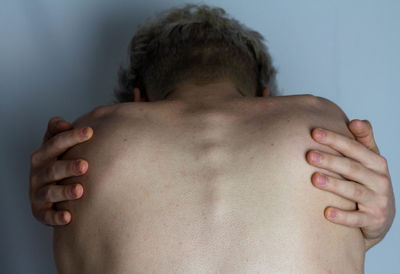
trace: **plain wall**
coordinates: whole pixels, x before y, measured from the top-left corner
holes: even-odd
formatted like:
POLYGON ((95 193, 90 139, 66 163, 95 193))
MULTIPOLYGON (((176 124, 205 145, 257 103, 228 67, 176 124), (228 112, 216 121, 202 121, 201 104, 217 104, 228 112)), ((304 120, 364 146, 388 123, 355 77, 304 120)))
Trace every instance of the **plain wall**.
MULTIPOLYGON (((32 217, 28 193, 30 158, 31 153, 38 148, 50 117, 58 115, 72 121, 96 106, 113 102, 112 91, 117 82, 117 71, 120 64, 126 64, 128 44, 136 28, 146 17, 175 5, 194 1, 53 1, 10 0, 0 2, 0 58, 1 186, 0 211, 1 215, 0 236, 0 273, 56 273, 52 251, 52 228, 39 223, 32 217)), ((264 35, 278 70, 278 83, 283 95, 310 93, 330 99, 339 105, 351 119, 357 118, 370 120, 374 127, 376 139, 382 154, 388 159, 395 195, 399 198, 400 163, 398 142, 400 134, 400 100, 398 82, 400 78, 400 2, 395 0, 371 1, 329 1, 325 0, 289 1, 226 1, 203 1, 221 7, 236 18, 264 35)), ((365 273, 400 273, 399 231, 399 218, 396 217, 391 229, 383 241, 366 253, 365 273)))

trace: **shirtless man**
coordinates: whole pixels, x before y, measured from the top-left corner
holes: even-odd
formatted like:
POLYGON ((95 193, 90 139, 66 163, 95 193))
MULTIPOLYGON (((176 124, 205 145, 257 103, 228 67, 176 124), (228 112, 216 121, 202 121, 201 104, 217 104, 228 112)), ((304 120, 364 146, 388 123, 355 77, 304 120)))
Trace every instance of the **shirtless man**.
POLYGON ((330 101, 310 95, 277 97, 274 82, 275 73, 266 49, 260 46, 261 37, 225 16, 221 10, 198 6, 194 13, 190 7, 171 11, 154 22, 149 22, 138 30, 131 43, 131 68, 121 72, 121 84, 124 88, 116 94, 121 104, 99 107, 76 120, 72 127, 79 128, 89 126, 89 141, 74 146, 56 162, 54 158, 73 145, 80 131, 72 130, 54 137, 32 156, 31 200, 37 196, 46 201, 46 210, 33 204, 33 214, 47 223, 62 224, 53 220, 56 212, 48 207, 57 202, 55 210, 62 210, 67 226, 54 226, 54 253, 59 273, 363 273, 365 251, 381 240, 389 229, 394 217, 394 199, 386 160, 379 155, 370 129, 365 136, 365 124, 355 121, 347 127, 348 120, 343 112, 330 101), (79 157, 87 164, 79 181, 60 171, 79 157), (66 192, 71 184, 80 192, 74 201, 66 192), (43 186, 40 182, 63 180, 59 184, 43 186), (252 49, 253 58, 245 51, 244 45, 252 49), (225 44, 210 38, 221 37, 222 32, 225 44), (365 146, 355 141, 351 132, 355 134, 365 146), (337 213, 336 218, 330 219, 332 211, 337 213), (138 53, 146 52, 146 58, 140 57, 138 53), (323 177, 328 184, 320 186, 323 177), (239 41, 241 45, 226 46, 239 41), (311 160, 318 154, 320 161, 311 160), (316 188, 309 184, 310 177, 316 188))

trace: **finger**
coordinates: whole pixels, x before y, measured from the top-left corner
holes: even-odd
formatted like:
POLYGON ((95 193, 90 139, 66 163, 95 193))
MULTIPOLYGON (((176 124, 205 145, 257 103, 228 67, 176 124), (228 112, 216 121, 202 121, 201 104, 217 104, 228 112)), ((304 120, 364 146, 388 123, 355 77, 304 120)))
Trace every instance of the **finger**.
POLYGON ((342 210, 338 208, 332 207, 327 207, 325 210, 324 214, 325 218, 334 223, 357 228, 364 227, 370 224, 371 216, 367 213, 362 212, 358 211, 352 211, 342 210))
POLYGON ((64 225, 68 224, 71 220, 71 213, 65 210, 61 211, 57 211, 53 209, 45 209, 38 212, 38 220, 44 224, 52 226, 63 225, 64 225))
POLYGON ((338 195, 349 200, 362 204, 366 204, 370 203, 374 201, 374 192, 361 184, 354 182, 340 179, 317 172, 313 174, 311 179, 313 183, 313 185, 322 190, 324 190, 338 195))
POLYGON ((358 141, 364 145, 369 149, 379 154, 379 150, 375 141, 373 133, 373 129, 371 124, 368 120, 364 120, 362 121, 357 119, 353 119, 349 124, 349 128, 351 132, 352 132, 356 139, 358 141))
POLYGON ((63 131, 69 130, 73 128, 72 124, 66 121, 61 117, 56 116, 56 117, 51 118, 48 123, 48 127, 46 132, 43 138, 43 143, 45 142, 55 135, 63 131))
POLYGON ((60 133, 50 139, 42 145, 40 149, 33 153, 31 157, 31 164, 34 169, 47 161, 55 158, 63 153, 70 148, 91 138, 93 134, 93 130, 89 127, 85 127, 87 128, 74 129, 60 133))
POLYGON ((375 170, 378 172, 385 172, 386 168, 383 163, 381 164, 377 164, 383 162, 382 156, 379 155, 369 149, 359 142, 348 137, 334 132, 326 129, 317 128, 312 131, 312 135, 313 139, 322 144, 327 145, 342 154, 359 162, 369 169, 375 170))
POLYGON ((39 171, 36 176, 32 179, 32 186, 34 187, 45 184, 61 180, 68 177, 77 176, 81 175, 87 172, 88 168, 88 162, 84 160, 81 159, 77 160, 58 160, 53 162, 46 167, 39 171))
POLYGON ((83 196, 83 189, 82 185, 78 184, 60 185, 50 184, 43 187, 37 191, 37 200, 43 203, 53 203, 57 202, 77 199, 83 196))
POLYGON ((378 176, 384 176, 379 174, 378 174, 359 163, 349 158, 338 156, 323 152, 317 151, 308 151, 306 157, 308 162, 312 165, 337 173, 341 175, 347 179, 361 183, 372 189, 376 188, 374 182, 383 180, 378 176))

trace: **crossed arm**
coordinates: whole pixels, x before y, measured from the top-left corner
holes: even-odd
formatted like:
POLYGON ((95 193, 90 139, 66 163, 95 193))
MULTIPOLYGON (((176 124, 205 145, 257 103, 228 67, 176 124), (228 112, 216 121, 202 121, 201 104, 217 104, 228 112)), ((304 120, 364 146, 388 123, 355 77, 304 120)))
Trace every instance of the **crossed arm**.
MULTIPOLYGON (((366 251, 382 240, 392 225, 395 213, 394 196, 386 159, 380 155, 373 136, 372 127, 368 121, 352 120, 348 126, 356 140, 347 137, 324 129, 315 129, 310 133, 316 142, 329 146, 344 156, 334 156, 316 151, 309 151, 305 158, 310 164, 341 175, 347 180, 342 180, 319 173, 314 173, 311 178, 313 185, 323 191, 328 191, 357 203, 358 209, 354 211, 346 211, 332 207, 327 207, 324 213, 325 217, 331 222, 343 225, 360 228, 364 236, 366 251), (313 157, 319 154, 320 157, 313 157)), ((33 216, 41 222, 51 226, 68 224, 73 216, 66 210, 55 211, 54 203, 82 198, 84 188, 78 183, 74 185, 58 185, 57 181, 70 177, 83 175, 89 169, 89 163, 83 160, 58 160, 59 156, 72 147, 88 140, 92 137, 94 131, 90 128, 75 128, 61 117, 54 117, 49 122, 42 146, 31 155, 30 185, 29 190, 33 216)))

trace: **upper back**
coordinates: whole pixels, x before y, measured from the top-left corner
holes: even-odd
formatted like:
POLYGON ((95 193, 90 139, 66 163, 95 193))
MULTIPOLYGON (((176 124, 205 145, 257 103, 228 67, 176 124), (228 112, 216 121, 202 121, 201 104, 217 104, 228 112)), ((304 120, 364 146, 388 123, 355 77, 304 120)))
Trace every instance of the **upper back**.
POLYGON ((195 108, 175 102, 161 101, 150 103, 128 103, 98 108, 76 121, 73 126, 91 125, 94 130, 94 137, 88 142, 81 145, 80 154, 85 147, 89 149, 94 146, 103 148, 102 153, 111 153, 121 159, 122 154, 127 156, 130 161, 145 163, 142 157, 138 157, 141 152, 146 159, 153 156, 161 160, 164 152, 167 163, 180 162, 196 164, 202 163, 215 169, 221 166, 227 166, 226 160, 233 156, 243 158, 252 151, 259 159, 264 156, 268 166, 272 166, 282 156, 284 160, 292 158, 305 161, 304 157, 306 150, 313 148, 335 154, 339 154, 328 147, 323 147, 312 140, 311 133, 312 128, 319 127, 329 129, 353 138, 346 125, 347 119, 345 115, 336 105, 325 99, 309 95, 262 98, 247 98, 241 99, 215 106, 200 106, 195 108), (187 162, 182 160, 193 152, 198 161, 189 158, 187 162), (270 159, 272 154, 275 160, 270 159))
MULTIPOLYGON (((89 170, 81 179, 84 185, 85 195, 82 199, 61 204, 61 208, 68 208, 76 218, 69 228, 74 231, 74 239, 83 239, 87 232, 100 227, 105 231, 133 237, 129 243, 121 237, 105 244, 113 246, 132 246, 142 254, 153 253, 155 248, 165 261, 188 255, 187 250, 196 238, 198 250, 209 254, 209 263, 231 254, 231 258, 259 250, 258 256, 279 254, 281 247, 290 245, 293 253, 300 260, 311 259, 316 255, 315 250, 326 252, 346 248, 350 252, 340 260, 361 262, 363 258, 353 253, 362 249, 362 236, 359 230, 336 225, 324 219, 323 210, 328 204, 349 210, 355 209, 355 204, 331 193, 319 190, 311 185, 310 176, 318 169, 307 164, 305 154, 308 149, 315 149, 340 154, 314 142, 310 134, 312 127, 322 127, 350 136, 346 126, 346 117, 335 105, 324 99, 306 95, 268 98, 248 98, 224 104, 219 107, 202 106, 191 108, 175 102, 143 103, 129 103, 99 108, 75 122, 74 126, 92 126, 94 131, 92 139, 71 149, 64 157, 72 159, 82 157, 89 161, 89 170), (233 246, 224 246, 218 239, 238 243, 233 246), (172 238, 181 240, 181 246, 176 246, 168 241, 172 238), (257 240, 261 242, 250 246, 246 243, 257 240), (337 242, 338 237, 352 241, 337 242), (208 229, 213 233, 202 236, 208 229), (304 257, 298 257, 298 252, 304 253, 304 257), (151 237, 152 242, 142 240, 151 237), (245 240, 243 231, 248 235, 245 240)), ((153 265, 149 258, 137 254, 136 263, 153 265)), ((97 245, 91 246, 77 243, 81 249, 87 249, 87 255, 98 249, 97 245)), ((201 259, 196 255, 184 263, 187 270, 195 266, 188 263, 201 259)), ((99 242, 104 242, 104 234, 97 232, 99 242)), ((334 261, 326 264, 334 268, 334 261)), ((330 172, 322 172, 338 177, 330 172)))
MULTIPOLYGON (((171 170, 173 163, 183 163, 182 170, 194 169, 213 170, 232 167, 231 156, 248 162, 256 158, 265 162, 264 167, 273 169, 275 164, 290 158, 305 162, 305 151, 312 148, 338 154, 333 150, 315 143, 311 138, 310 131, 315 127, 327 128, 352 137, 346 126, 346 116, 336 105, 324 99, 309 95, 262 98, 247 98, 225 103, 218 106, 200 106, 195 108, 175 102, 159 101, 152 103, 125 103, 116 105, 99 107, 78 119, 73 126, 93 126, 94 134, 91 140, 74 148, 69 152, 78 151, 80 155, 86 153, 100 155, 91 162, 103 159, 119 159, 114 163, 120 165, 124 163, 141 165, 144 170, 146 164, 157 164, 157 159, 165 159, 164 168, 171 170)), ((112 169, 113 161, 108 166, 112 169)))

